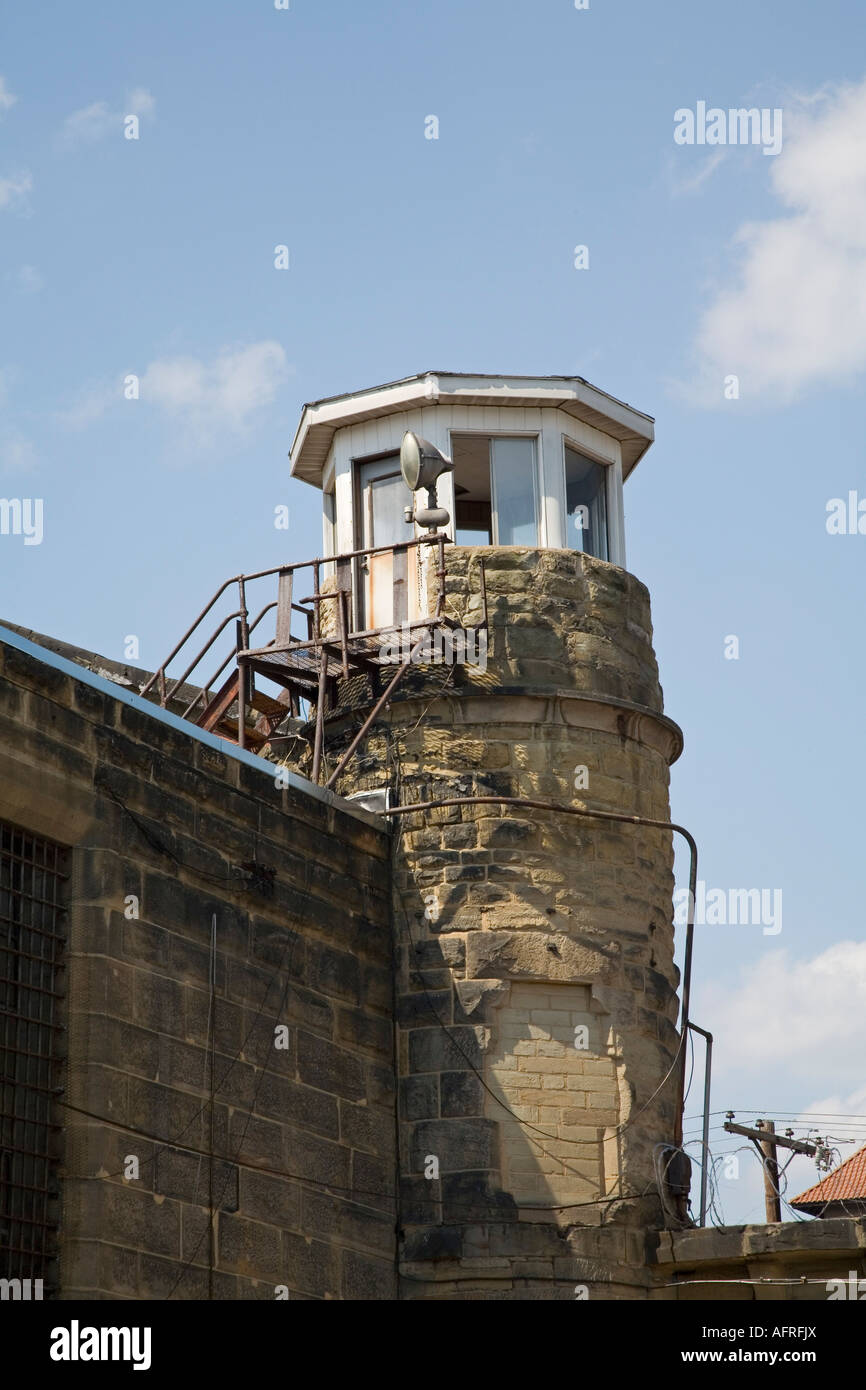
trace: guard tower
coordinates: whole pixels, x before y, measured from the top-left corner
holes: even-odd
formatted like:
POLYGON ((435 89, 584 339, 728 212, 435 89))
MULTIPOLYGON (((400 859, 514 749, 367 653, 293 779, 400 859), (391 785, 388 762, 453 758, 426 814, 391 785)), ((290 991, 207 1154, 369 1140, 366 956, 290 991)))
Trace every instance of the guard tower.
MULTIPOLYGON (((668 799, 669 765, 681 754, 682 733, 663 712, 647 589, 626 570, 623 485, 653 441, 653 420, 579 378, 428 374, 307 405, 291 450, 292 475, 322 490, 324 547, 318 559, 226 582, 237 587, 236 640, 228 661, 190 700, 186 715, 381 811, 394 822, 393 894, 399 1083, 401 1268, 405 1297, 532 1296, 574 1298, 575 1267, 616 1296, 629 1296, 643 1276, 646 1235, 682 1218, 687 1175, 671 1180, 679 1138, 682 1062, 672 921, 673 855, 668 799), (443 457, 435 500, 409 490, 399 456, 407 433, 443 457), (247 588, 254 578, 277 584, 277 593, 251 621, 247 588)), ((168 689, 164 666, 157 674, 163 701, 176 701, 191 667, 168 689)))
MULTIPOLYGON (((429 440, 454 465, 437 480, 447 544, 418 550, 418 565, 388 554, 361 561, 358 619, 380 629, 417 620, 430 610, 477 641, 465 661, 430 647, 393 690, 334 783, 343 794, 377 793, 395 809, 428 803, 428 809, 395 814, 394 898, 400 1034, 403 1269, 407 1290, 433 1298, 512 1287, 516 1277, 549 1279, 559 1258, 586 1249, 612 1282, 629 1285, 639 1228, 664 1226, 674 1206, 662 1159, 677 1130, 677 975, 673 962, 671 834, 656 829, 574 816, 542 806, 564 804, 668 822, 668 769, 683 747, 679 729, 663 714, 646 588, 626 571, 623 484, 653 441, 652 420, 580 379, 476 376, 434 372, 306 407, 291 451, 292 474, 323 490, 326 556, 420 540, 424 530, 404 519, 412 497, 401 475, 399 451, 407 430, 429 440), (443 595, 430 573, 445 561, 443 595)), ((351 681, 324 727, 323 753, 333 776, 376 701, 351 681)), ((575 1297, 571 1282, 555 1296, 575 1297)))

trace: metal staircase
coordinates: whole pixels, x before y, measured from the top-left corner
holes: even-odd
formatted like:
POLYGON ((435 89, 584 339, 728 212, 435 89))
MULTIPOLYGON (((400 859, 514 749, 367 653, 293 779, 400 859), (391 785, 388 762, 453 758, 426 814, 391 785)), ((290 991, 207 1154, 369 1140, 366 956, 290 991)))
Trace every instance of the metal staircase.
MULTIPOLYGON (((409 666, 413 655, 436 627, 458 625, 445 615, 445 534, 434 532, 398 545, 370 548, 233 577, 223 583, 140 693, 156 695, 165 707, 211 653, 230 624, 235 623, 235 639, 226 657, 181 713, 199 727, 255 752, 274 741, 285 720, 312 732, 313 752, 312 780, 319 781, 325 717, 336 707, 338 683, 362 675, 368 677, 374 704, 357 735, 327 784, 331 786, 409 666), (390 556, 390 622, 366 627, 364 616, 369 609, 369 558, 390 556), (202 626, 236 585, 238 605, 221 619, 179 677, 169 679, 168 668, 201 637, 202 626), (384 636, 397 630, 411 634, 412 652, 398 665, 382 656, 384 636), (277 593, 250 623, 247 596, 253 583, 277 580, 277 593), (268 614, 275 612, 273 635, 264 643, 252 640, 268 614), (309 570, 312 592, 296 602, 297 578, 309 570), (419 593, 410 593, 410 572, 426 591, 425 613, 419 613, 419 593), (276 696, 256 685, 256 676, 278 688, 276 696), (414 566, 410 566, 410 552, 417 550, 414 566), (392 674, 384 685, 383 670, 392 674), (309 717, 300 722, 306 705, 309 717)), ((487 620, 483 565, 481 569, 485 627, 487 620)))

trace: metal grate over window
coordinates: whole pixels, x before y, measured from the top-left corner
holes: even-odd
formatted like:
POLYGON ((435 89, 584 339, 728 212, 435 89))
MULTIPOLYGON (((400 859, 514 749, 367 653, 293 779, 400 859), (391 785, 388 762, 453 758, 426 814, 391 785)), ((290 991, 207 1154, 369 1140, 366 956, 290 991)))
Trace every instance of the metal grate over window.
POLYGON ((0 1120, 0 1275, 8 1279, 43 1279, 47 1295, 53 1284, 59 1220, 58 1132, 54 1098, 59 1086, 64 1028, 61 1020, 65 909, 63 903, 69 852, 59 845, 0 821, 0 1120))

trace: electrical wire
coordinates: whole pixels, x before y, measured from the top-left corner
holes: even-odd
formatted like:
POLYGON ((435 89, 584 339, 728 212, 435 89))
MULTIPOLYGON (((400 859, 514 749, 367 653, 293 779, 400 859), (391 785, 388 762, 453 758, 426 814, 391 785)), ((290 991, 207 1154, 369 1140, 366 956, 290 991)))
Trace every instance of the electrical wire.
MULTIPOLYGON (((431 1016, 478 1079, 486 1092, 526 1131, 531 1130, 545 1138, 558 1143, 564 1142, 581 1146, 598 1146, 598 1140, 561 1139, 558 1135, 551 1134, 526 1121, 520 1119, 512 1109, 489 1085, 439 1015, 424 981, 424 970, 421 965, 408 914, 400 897, 399 906, 404 922, 408 939, 416 962, 416 970, 431 1016)), ((629 1128, 650 1105, 666 1084, 676 1067, 686 1036, 683 1032, 669 1070, 651 1095, 638 1110, 619 1126, 609 1128, 605 1138, 605 1142, 629 1128)), ((558 1157, 554 1158, 557 1163, 564 1162, 558 1157)), ((544 1154, 544 1149, 534 1141, 544 1154)), ((400 834, 406 833, 400 826, 400 834)))
MULTIPOLYGON (((859 1120, 866 1122, 866 1115, 829 1112, 778 1111, 744 1105, 734 1106, 721 1110, 709 1111, 710 1116, 726 1115, 730 1113, 748 1113, 761 1114, 776 1119, 789 1118, 804 1123, 808 1119, 820 1119, 859 1120)), ((702 1113, 684 1117, 692 1121, 702 1119, 702 1113)))
MULTIPOLYGON (((396 1188, 389 1191, 362 1188, 355 1186, 345 1187, 340 1184, 241 1158, 237 1155, 216 1152, 214 1156, 217 1160, 250 1171, 294 1181, 333 1193, 357 1193, 391 1201, 399 1195, 396 1188)), ((186 1144, 168 1145, 165 1140, 149 1131, 125 1124, 110 1117, 70 1104, 66 1107, 76 1113, 103 1124, 110 1129, 171 1147, 185 1153, 204 1158, 210 1157, 208 1151, 186 1144)), ((520 1204, 520 1210, 543 1211, 561 1211, 587 1207, 596 1208, 621 1202, 642 1200, 648 1193, 644 1192, 578 1202, 551 1204, 520 1204)), ((450 1207, 477 1210, 479 1201, 447 1200, 450 1207)), ((76 1181, 105 1182, 109 1175, 82 1174, 77 1176, 76 1181)), ((383 1214, 377 1207, 345 1197, 346 1204, 383 1214)), ((502 1218, 504 1209, 491 1203, 489 1207, 490 1214, 502 1218)), ((413 1203, 429 1202, 439 1204, 442 1198, 413 1199, 413 1203)), ((467 1220, 466 1225, 477 1224, 472 1220, 467 1220)))

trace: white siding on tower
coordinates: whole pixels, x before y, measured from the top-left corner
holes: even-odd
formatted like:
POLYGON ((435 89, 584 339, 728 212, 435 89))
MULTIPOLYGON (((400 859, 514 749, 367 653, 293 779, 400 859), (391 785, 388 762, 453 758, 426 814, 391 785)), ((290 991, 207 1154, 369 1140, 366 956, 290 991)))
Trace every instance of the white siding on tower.
MULTIPOLYGON (((399 450, 404 433, 409 429, 428 439, 445 454, 451 456, 453 433, 479 433, 487 435, 536 435, 538 442, 539 546, 559 548, 567 547, 563 453, 565 439, 579 450, 613 468, 608 491, 609 542, 611 563, 625 565, 625 554, 622 497, 621 443, 562 410, 550 407, 518 407, 495 405, 452 405, 443 403, 391 414, 343 427, 335 432, 324 475, 332 469, 335 477, 337 551, 345 553, 361 546, 360 537, 356 534, 353 492, 353 461, 399 450)), ((441 476, 438 489, 439 504, 447 509, 451 518, 448 534, 454 536, 455 493, 453 472, 441 476)), ((406 540, 418 533, 407 525, 406 540)), ((407 489, 406 502, 411 500, 407 489)))

